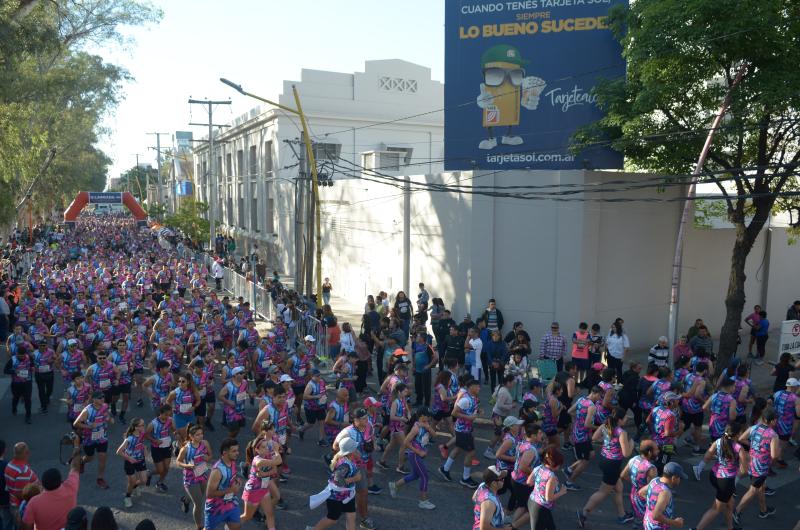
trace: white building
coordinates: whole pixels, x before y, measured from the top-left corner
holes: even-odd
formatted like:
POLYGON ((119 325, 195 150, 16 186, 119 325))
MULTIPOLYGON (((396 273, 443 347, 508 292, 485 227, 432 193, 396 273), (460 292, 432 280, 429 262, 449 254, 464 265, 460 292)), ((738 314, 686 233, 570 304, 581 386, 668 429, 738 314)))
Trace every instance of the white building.
MULTIPOLYGON (((549 200, 527 200, 471 194, 469 186, 550 185, 597 183, 605 180, 638 179, 637 175, 611 172, 569 171, 442 172, 442 84, 431 80, 429 69, 401 61, 367 61, 364 73, 346 74, 304 70, 298 86, 322 172, 333 176, 334 186, 321 186, 323 275, 331 278, 336 292, 358 307, 368 294, 411 289, 410 298, 416 299, 418 282, 424 282, 432 296, 443 298, 457 322, 468 312, 477 319, 489 298, 496 298, 509 330, 513 320, 523 321, 536 342, 552 320, 561 321, 562 333, 571 333, 580 321, 598 322, 605 330, 616 317, 623 317, 635 348, 649 345, 666 332, 672 260, 681 202, 646 203, 560 202, 549 200), (431 191, 430 184, 447 184, 448 191, 431 191), (467 193, 454 193, 453 185, 462 185, 467 193)), ((279 270, 295 275, 294 181, 298 173, 295 142, 300 136, 297 119, 270 108, 256 108, 217 136, 218 205, 222 213, 222 227, 242 241, 270 244, 279 270)), ((686 238, 678 329, 686 331, 696 317, 703 317, 716 338, 723 322, 733 229, 690 229, 686 238)), ((791 246, 784 228, 775 228, 760 235, 748 261, 747 307, 760 302, 778 323, 791 301, 800 297, 793 270, 800 257, 800 245, 791 246)), ((200 199, 208 200, 207 146, 194 150, 200 199)), ((294 107, 290 81, 286 82, 279 103, 294 107)), ((664 198, 681 197, 686 191, 677 185, 658 195, 664 198)), ((653 196, 653 189, 624 192, 625 197, 653 196)), ((573 198, 591 198, 597 194, 583 193, 573 198)))

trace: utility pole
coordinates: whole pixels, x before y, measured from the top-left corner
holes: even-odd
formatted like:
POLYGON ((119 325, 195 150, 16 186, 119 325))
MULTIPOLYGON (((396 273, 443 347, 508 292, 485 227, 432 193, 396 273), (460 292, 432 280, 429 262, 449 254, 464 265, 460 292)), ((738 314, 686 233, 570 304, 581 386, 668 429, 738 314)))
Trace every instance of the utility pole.
POLYGON ((411 228, 411 207, 410 184, 410 177, 405 175, 403 187, 403 288, 406 293, 410 293, 410 276, 411 228))
POLYGON ((158 176, 157 181, 157 202, 163 206, 162 176, 161 169, 162 171, 162 165, 160 141, 160 135, 168 135, 169 133, 152 132, 154 133, 146 133, 149 135, 155 135, 156 139, 157 165, 158 176))
POLYGON ((215 217, 217 184, 215 177, 216 160, 214 158, 214 140, 213 105, 230 105, 231 101, 198 100, 190 98, 188 104, 199 104, 207 106, 208 118, 209 154, 209 162, 208 167, 210 192, 209 193, 209 210, 208 208, 210 229, 209 254, 214 252, 216 230, 215 217))
MULTIPOLYGON (((140 201, 144 202, 146 199, 146 194, 143 194, 140 181, 140 173, 139 158, 140 154, 136 153, 134 155, 136 159, 136 174, 135 178, 137 186, 140 196, 140 201)), ((130 190, 130 182, 129 184, 129 192, 130 190)))
MULTIPOLYGON (((304 180, 304 195, 308 206, 306 210, 307 235, 306 244, 307 242, 306 262, 305 278, 306 296, 310 299, 314 293, 314 274, 314 261, 311 256, 314 256, 314 217, 317 206, 311 187, 307 183, 310 181, 304 180)), ((301 132, 301 142, 305 143, 305 135, 301 132)))
POLYGON ((303 216, 302 191, 301 187, 305 177, 305 156, 303 150, 297 151, 292 140, 283 140, 293 152, 295 157, 298 161, 298 174, 294 184, 294 206, 295 228, 294 233, 295 261, 294 274, 296 291, 302 292, 303 276, 302 258, 303 252, 302 233, 303 235, 303 216))

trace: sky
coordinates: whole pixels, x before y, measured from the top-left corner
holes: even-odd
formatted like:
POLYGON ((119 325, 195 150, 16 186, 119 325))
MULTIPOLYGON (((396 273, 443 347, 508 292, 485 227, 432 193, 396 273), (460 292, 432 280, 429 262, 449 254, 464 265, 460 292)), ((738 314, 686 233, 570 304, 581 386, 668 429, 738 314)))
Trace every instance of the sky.
POLYGON ((214 123, 226 123, 255 106, 257 102, 240 95, 218 81, 221 76, 239 83, 248 91, 277 101, 284 80, 299 80, 301 68, 346 72, 363 71, 365 60, 402 59, 431 68, 433 79, 443 81, 444 55, 444 4, 442 0, 335 0, 295 0, 290 2, 273 0, 154 0, 154 4, 164 11, 160 24, 139 28, 122 28, 132 43, 92 50, 111 62, 127 69, 134 79, 123 86, 123 98, 115 111, 104 123, 110 132, 99 145, 114 160, 108 176, 115 177, 135 165, 137 153, 140 161, 155 164, 155 136, 146 133, 162 132, 162 147, 171 145, 171 136, 178 130, 191 130, 197 138, 207 134, 207 128, 188 126, 189 122, 207 123, 207 115, 202 106, 188 104, 188 98, 222 100, 231 99, 232 105, 217 107, 214 123))

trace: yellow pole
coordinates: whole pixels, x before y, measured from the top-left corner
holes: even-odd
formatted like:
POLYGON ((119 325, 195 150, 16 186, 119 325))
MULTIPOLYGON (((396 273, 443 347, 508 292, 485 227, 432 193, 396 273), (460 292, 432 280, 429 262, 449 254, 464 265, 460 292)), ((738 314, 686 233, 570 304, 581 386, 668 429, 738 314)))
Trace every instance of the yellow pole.
POLYGON ((316 280, 317 306, 320 306, 322 299, 322 269, 321 264, 322 260, 321 237, 321 203, 319 193, 319 188, 317 170, 310 137, 305 116, 303 112, 298 92, 294 84, 292 87, 295 100, 303 131, 307 157, 311 168, 313 192, 315 203, 315 221, 316 261, 317 275, 316 280))

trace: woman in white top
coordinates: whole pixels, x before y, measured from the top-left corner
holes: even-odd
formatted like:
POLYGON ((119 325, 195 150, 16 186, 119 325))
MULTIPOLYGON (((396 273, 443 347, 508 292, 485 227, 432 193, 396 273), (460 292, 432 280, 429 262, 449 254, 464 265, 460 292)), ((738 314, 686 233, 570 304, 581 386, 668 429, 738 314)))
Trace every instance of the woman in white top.
POLYGON ((356 345, 356 338, 355 334, 352 329, 351 325, 347 322, 342 324, 342 331, 340 337, 341 352, 354 352, 356 345))
POLYGON ((618 381, 621 378, 623 362, 627 355, 630 348, 630 343, 628 337, 622 330, 622 321, 618 320, 613 323, 606 340, 607 355, 606 356, 606 363, 609 368, 613 368, 616 372, 618 381))

